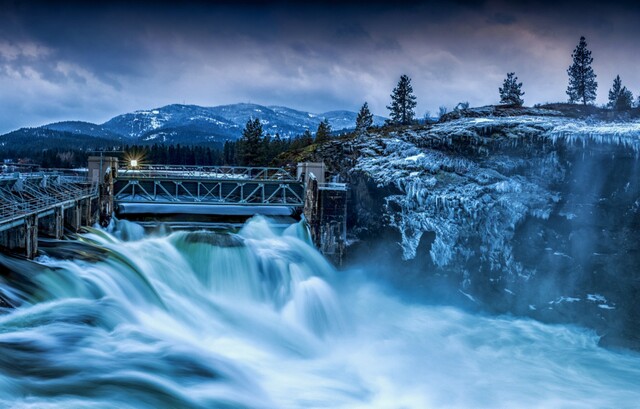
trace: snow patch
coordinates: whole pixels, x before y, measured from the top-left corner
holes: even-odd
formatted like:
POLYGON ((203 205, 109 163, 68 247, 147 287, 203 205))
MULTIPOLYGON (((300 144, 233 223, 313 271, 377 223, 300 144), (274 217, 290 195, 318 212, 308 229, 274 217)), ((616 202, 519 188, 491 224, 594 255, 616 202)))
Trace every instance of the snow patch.
POLYGON ((423 153, 418 154, 413 156, 410 156, 405 158, 406 161, 411 161, 416 162, 420 159, 426 156, 425 155, 424 153, 423 153))
POLYGON ((603 296, 599 294, 587 294, 587 300, 594 302, 605 303, 607 302, 607 299, 603 296))
POLYGON ((615 308, 616 307, 612 307, 606 304, 599 304, 598 307, 602 309, 610 310, 614 310, 615 308))

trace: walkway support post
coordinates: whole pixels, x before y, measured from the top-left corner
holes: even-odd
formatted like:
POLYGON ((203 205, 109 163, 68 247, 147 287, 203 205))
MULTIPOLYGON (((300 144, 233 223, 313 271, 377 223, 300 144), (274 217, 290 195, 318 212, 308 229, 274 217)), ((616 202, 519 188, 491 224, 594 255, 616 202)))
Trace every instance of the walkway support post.
POLYGON ((73 233, 78 232, 81 226, 81 206, 79 201, 76 201, 72 207, 68 209, 64 214, 65 223, 66 227, 70 229, 73 233))
POLYGON ((7 250, 21 254, 30 259, 34 258, 38 250, 37 242, 38 238, 38 217, 34 214, 25 217, 20 226, 0 232, 0 246, 7 250))
POLYGON ((38 222, 39 226, 39 234, 60 240, 63 236, 64 230, 64 210, 63 206, 58 206, 53 209, 53 214, 43 217, 39 217, 38 222))
POLYGON ((24 226, 25 242, 24 246, 25 248, 25 256, 29 259, 33 259, 37 255, 38 249, 38 218, 37 214, 33 214, 26 217, 24 226))

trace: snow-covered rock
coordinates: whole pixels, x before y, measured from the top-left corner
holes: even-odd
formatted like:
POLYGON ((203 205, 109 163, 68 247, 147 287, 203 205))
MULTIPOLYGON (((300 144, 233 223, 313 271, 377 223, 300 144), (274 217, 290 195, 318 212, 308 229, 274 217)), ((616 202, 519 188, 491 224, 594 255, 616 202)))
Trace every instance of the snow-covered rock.
MULTIPOLYGON (((563 316, 581 315, 569 311, 588 310, 594 319, 583 321, 598 328, 609 319, 604 314, 621 314, 613 321, 631 323, 640 318, 640 310, 620 307, 640 295, 640 256, 634 243, 640 242, 640 179, 637 172, 640 167, 640 121, 603 121, 550 116, 523 115, 518 117, 465 117, 427 126, 380 131, 354 141, 350 175, 354 193, 354 206, 359 207, 357 216, 380 214, 379 218, 371 217, 379 226, 367 225, 364 231, 372 237, 379 236, 371 230, 392 228, 397 232, 403 260, 428 259, 431 265, 420 274, 439 275, 458 281, 459 290, 472 296, 477 303, 500 305, 500 310, 550 318, 550 311, 562 311, 563 316), (375 192, 361 187, 364 179, 370 180, 375 192), (592 294, 602 294, 603 301, 592 294)), ((364 221, 357 220, 355 230, 362 229, 364 221)))

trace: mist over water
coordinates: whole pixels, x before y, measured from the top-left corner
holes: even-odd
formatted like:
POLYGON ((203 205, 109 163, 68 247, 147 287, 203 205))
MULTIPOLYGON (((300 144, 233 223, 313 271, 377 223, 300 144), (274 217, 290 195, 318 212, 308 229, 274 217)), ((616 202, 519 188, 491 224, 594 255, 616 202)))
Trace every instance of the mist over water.
POLYGON ((640 402, 640 354, 599 348, 596 333, 577 327, 544 324, 531 320, 469 314, 455 308, 428 306, 404 300, 402 294, 369 277, 365 270, 335 271, 310 244, 302 223, 278 230, 265 219, 253 218, 238 233, 184 232, 146 236, 138 226, 122 221, 109 232, 96 230, 81 237, 83 254, 69 260, 42 257, 39 261, 47 268, 24 270, 25 286, 0 278, 0 294, 17 306, 0 314, 0 408, 513 408, 633 408, 640 402))

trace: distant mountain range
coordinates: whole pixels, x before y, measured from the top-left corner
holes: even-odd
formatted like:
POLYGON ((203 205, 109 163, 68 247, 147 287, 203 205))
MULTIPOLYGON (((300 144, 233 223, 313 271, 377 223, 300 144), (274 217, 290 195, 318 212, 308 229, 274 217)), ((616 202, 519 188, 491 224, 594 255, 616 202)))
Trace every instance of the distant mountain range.
MULTIPOLYGON (((99 147, 115 143, 138 144, 167 143, 195 144, 216 143, 221 144, 228 140, 235 140, 239 138, 248 120, 258 118, 262 123, 265 134, 278 134, 285 138, 302 134, 306 130, 315 131, 322 120, 326 118, 335 132, 354 128, 357 113, 349 111, 333 111, 317 114, 300 111, 285 107, 241 103, 214 107, 174 104, 155 109, 137 111, 117 116, 102 124, 74 121, 67 121, 54 123, 35 128, 23 128, 0 136, 0 147, 9 148, 15 144, 27 145, 42 149, 51 146, 84 146, 93 145, 99 147)), ((373 124, 380 125, 384 123, 385 118, 375 115, 373 124)))

